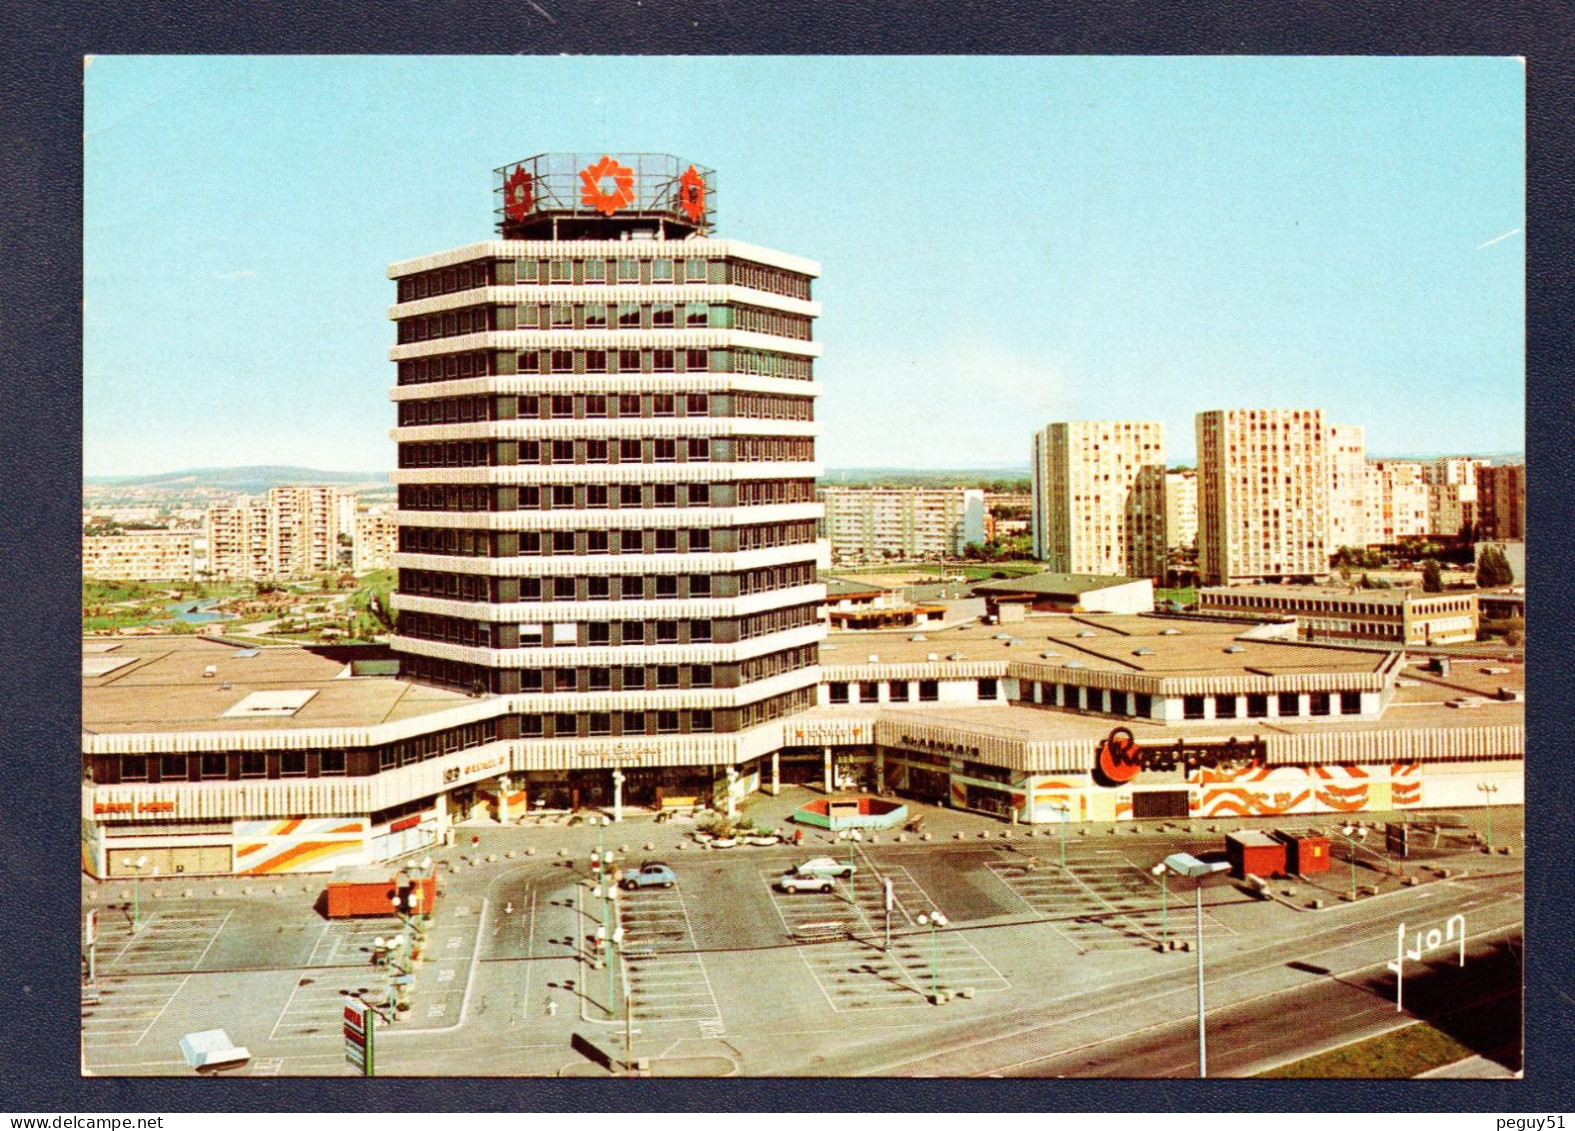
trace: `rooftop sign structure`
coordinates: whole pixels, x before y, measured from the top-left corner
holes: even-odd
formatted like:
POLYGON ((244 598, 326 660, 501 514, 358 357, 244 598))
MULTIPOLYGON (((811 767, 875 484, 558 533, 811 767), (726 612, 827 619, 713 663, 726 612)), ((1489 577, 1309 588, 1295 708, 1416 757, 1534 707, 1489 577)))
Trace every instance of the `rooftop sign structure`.
POLYGON ((668 154, 631 153, 542 153, 495 169, 494 192, 498 194, 499 233, 506 239, 541 239, 619 238, 624 234, 646 233, 655 238, 680 238, 692 234, 708 234, 714 224, 716 171, 668 154))

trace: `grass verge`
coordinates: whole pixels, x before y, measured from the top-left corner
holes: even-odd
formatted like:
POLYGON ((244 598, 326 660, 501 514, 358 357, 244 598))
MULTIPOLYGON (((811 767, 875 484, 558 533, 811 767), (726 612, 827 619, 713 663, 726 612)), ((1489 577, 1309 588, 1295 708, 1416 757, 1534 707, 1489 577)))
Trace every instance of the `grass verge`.
POLYGON ((1412 1078, 1424 1072, 1477 1054, 1474 1050, 1426 1022, 1418 1022, 1401 1029, 1284 1065, 1259 1074, 1259 1078, 1302 1079, 1313 1078, 1356 1078, 1379 1079, 1412 1078))

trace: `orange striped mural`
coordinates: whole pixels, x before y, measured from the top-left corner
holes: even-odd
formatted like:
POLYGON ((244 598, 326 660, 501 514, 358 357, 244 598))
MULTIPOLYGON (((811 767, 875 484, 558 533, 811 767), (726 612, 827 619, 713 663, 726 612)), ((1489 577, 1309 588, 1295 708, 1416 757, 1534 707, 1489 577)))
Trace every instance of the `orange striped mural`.
MULTIPOLYGON (((301 841, 293 843, 271 843, 264 847, 274 850, 259 862, 241 870, 241 874, 256 875, 303 871, 328 870, 321 867, 324 863, 340 857, 361 857, 364 851, 362 841, 301 841)), ((237 855, 242 851, 238 846, 237 855)))
POLYGON ((1390 768, 1392 784, 1391 788, 1392 802, 1396 808, 1413 807, 1420 806, 1422 799, 1421 766, 1419 762, 1394 762, 1390 768))
POLYGON ((292 818, 235 821, 234 867, 238 874, 257 875, 307 871, 327 871, 340 864, 365 858, 367 822, 365 818, 340 817, 292 818))

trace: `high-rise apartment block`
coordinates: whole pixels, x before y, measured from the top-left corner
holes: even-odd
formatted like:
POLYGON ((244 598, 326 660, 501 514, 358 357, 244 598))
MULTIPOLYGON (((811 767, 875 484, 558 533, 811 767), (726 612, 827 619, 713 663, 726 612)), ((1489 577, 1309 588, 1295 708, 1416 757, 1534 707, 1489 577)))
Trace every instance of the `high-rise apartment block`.
POLYGON ((270 553, 274 572, 281 575, 300 574, 334 569, 340 564, 341 548, 348 554, 355 527, 356 499, 353 492, 326 486, 286 486, 270 488, 266 502, 270 513, 270 553))
POLYGON ((1165 527, 1167 548, 1172 550, 1196 547, 1198 531, 1198 488, 1196 471, 1191 468, 1167 472, 1165 476, 1165 527))
POLYGON ((905 488, 822 487, 819 495, 824 508, 823 533, 829 543, 833 561, 921 560, 960 554, 970 542, 983 543, 986 537, 984 495, 981 490, 905 488))
POLYGON ((216 579, 231 580, 251 580, 274 576, 278 572, 274 566, 271 512, 267 506, 243 500, 234 506, 209 508, 205 522, 208 550, 207 574, 216 579))
POLYGON ((1429 491, 1423 477, 1423 464, 1411 461, 1369 461, 1366 468, 1365 507, 1366 542, 1370 545, 1392 545, 1404 540, 1421 538, 1429 535, 1429 491))
POLYGON ((1034 552, 1054 572, 1158 578, 1164 575, 1166 554, 1163 426, 1159 422, 1102 421, 1054 422, 1035 437, 1032 475, 1035 505, 1034 552))
POLYGON ((1365 506, 1367 465, 1365 450, 1365 428, 1358 425, 1333 425, 1329 425, 1327 441, 1329 474, 1329 531, 1326 545, 1331 554, 1342 547, 1363 547, 1367 543, 1365 506))
POLYGON ((812 283, 819 265, 794 255, 715 237, 715 172, 668 155, 545 154, 497 170, 499 237, 393 264, 398 462, 397 649, 406 675, 458 688, 512 696, 505 734, 605 745, 606 737, 737 732, 813 703, 821 638, 817 478, 812 283))
POLYGON ((1212 410, 1197 414, 1200 574, 1208 584, 1315 578, 1328 573, 1329 496, 1328 435, 1321 410, 1246 410, 1212 410))
POLYGON ((1487 540, 1525 540, 1526 481, 1524 464, 1506 464, 1494 466, 1478 467, 1476 471, 1477 499, 1477 524, 1480 538, 1487 540))
POLYGON ((355 516, 355 525, 352 546, 352 571, 357 574, 390 568, 397 548, 397 524, 392 514, 376 510, 359 513, 355 516))

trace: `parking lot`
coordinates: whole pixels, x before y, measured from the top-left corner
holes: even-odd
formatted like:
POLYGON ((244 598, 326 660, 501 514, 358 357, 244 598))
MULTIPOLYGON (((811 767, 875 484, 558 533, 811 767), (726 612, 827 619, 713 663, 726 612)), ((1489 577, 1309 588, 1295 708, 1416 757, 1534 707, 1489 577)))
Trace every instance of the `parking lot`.
MULTIPOLYGON (((1166 894, 1159 880, 1144 869, 1114 853, 1098 861, 1075 863, 1064 869, 1057 863, 1036 862, 1031 868, 1023 864, 992 862, 988 869, 1032 912, 1047 919, 1056 932, 1080 954, 1095 950, 1157 946, 1166 934, 1182 928, 1185 933, 1193 933, 1190 884, 1178 884, 1166 894)), ((1205 938, 1234 933, 1211 912, 1205 912, 1203 926, 1205 938)), ((1222 898, 1215 891, 1210 901, 1222 898)))

